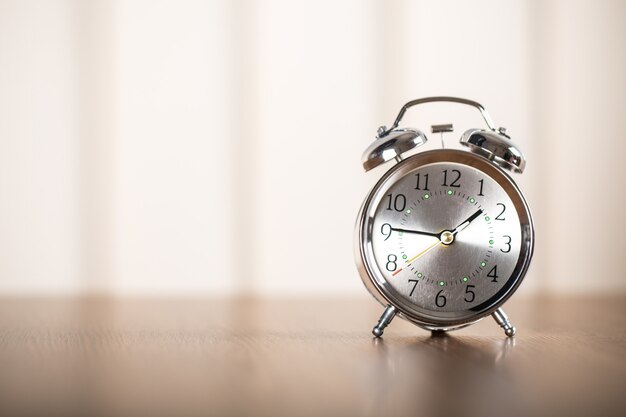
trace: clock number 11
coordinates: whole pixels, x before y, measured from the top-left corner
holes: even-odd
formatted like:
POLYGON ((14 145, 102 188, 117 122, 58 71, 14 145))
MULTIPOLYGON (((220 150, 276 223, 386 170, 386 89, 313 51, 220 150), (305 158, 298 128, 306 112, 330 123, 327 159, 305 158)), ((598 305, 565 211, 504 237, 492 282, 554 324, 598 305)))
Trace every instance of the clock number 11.
POLYGON ((416 185, 415 189, 418 190, 422 190, 429 191, 428 184, 429 174, 423 174, 423 178, 419 172, 415 174, 416 178, 416 185), (424 180, 423 188, 420 188, 421 178, 424 180))

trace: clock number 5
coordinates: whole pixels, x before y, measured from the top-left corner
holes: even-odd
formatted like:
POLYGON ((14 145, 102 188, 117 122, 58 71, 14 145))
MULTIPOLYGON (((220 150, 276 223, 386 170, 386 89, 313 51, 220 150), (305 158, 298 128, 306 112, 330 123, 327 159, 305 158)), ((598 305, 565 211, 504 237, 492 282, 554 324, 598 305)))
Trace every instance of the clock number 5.
POLYGON ((473 302, 475 299, 475 292, 471 290, 473 289, 471 288, 475 288, 475 285, 467 285, 465 293, 466 293, 464 300, 469 303, 473 302))

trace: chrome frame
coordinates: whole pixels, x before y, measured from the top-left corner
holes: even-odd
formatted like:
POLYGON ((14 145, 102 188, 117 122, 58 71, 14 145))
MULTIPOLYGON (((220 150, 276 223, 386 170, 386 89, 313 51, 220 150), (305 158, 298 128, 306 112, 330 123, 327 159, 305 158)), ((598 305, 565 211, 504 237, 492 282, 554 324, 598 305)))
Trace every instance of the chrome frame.
POLYGON ((493 313, 511 296, 520 285, 529 266, 534 248, 534 229, 530 210, 525 199, 517 186, 507 173, 484 157, 466 151, 445 149, 428 151, 411 156, 389 169, 369 193, 359 212, 355 229, 355 256, 358 270, 362 280, 369 292, 384 306, 392 305, 397 309, 397 313, 409 321, 428 330, 451 330, 467 326, 493 313), (490 299, 479 306, 460 312, 441 312, 438 317, 428 313, 428 311, 411 304, 390 285, 374 261, 372 242, 371 236, 374 212, 386 191, 402 177, 421 166, 438 162, 454 162, 468 165, 480 170, 495 180, 511 198, 520 219, 522 243, 519 257, 513 272, 502 289, 490 299), (369 223, 371 230, 364 230, 369 223))

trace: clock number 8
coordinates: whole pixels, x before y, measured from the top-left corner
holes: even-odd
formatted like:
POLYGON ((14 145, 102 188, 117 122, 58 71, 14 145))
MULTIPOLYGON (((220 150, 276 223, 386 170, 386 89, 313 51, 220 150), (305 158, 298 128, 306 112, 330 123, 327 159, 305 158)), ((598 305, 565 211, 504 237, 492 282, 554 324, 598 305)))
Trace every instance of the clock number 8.
POLYGON ((397 262, 397 256, 394 254, 389 254, 387 258, 386 269, 391 272, 395 271, 397 269, 397 265, 396 260, 397 262))

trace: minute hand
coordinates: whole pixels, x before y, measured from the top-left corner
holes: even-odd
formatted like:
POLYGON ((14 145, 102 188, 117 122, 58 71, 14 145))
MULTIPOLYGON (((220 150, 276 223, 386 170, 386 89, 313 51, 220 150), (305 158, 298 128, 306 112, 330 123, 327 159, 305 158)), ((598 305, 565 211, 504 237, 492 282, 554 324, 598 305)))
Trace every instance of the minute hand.
POLYGON ((454 229, 452 231, 453 235, 457 235, 456 234, 464 229, 484 211, 480 209, 479 209, 454 229))
POLYGON ((440 232, 439 234, 415 230, 398 228, 393 228, 392 226, 391 230, 398 232, 407 233, 417 234, 435 237, 438 238, 440 237, 440 232))

